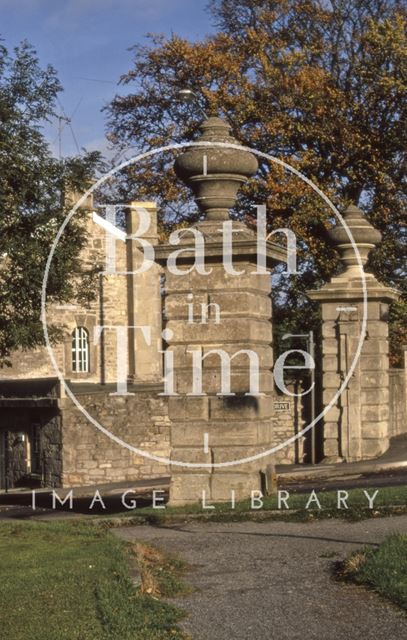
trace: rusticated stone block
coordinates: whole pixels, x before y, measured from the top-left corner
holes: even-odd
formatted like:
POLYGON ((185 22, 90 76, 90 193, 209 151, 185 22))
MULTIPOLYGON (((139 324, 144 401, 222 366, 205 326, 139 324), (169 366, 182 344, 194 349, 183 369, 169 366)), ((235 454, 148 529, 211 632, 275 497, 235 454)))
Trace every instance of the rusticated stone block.
POLYGON ((268 275, 264 275, 253 273, 254 267, 253 263, 244 263, 239 262, 239 269, 246 272, 238 277, 226 272, 223 265, 212 264, 208 265, 212 270, 210 276, 206 276, 199 273, 195 270, 184 275, 177 275, 166 270, 166 287, 169 292, 179 293, 184 292, 188 294, 201 291, 207 291, 211 293, 218 290, 223 290, 227 292, 235 290, 239 291, 250 290, 265 294, 270 294, 270 280, 268 275))
POLYGON ((335 405, 328 411, 326 413, 324 417, 325 424, 326 426, 329 424, 333 423, 337 425, 341 415, 341 411, 339 407, 335 405))
POLYGON ((187 422, 203 420, 203 421, 207 421, 209 417, 209 409, 210 397, 197 397, 175 396, 168 398, 168 410, 170 419, 175 422, 187 422))
POLYGON ((334 422, 326 421, 324 423, 324 436, 326 440, 333 439, 338 439, 339 429, 338 422, 336 419, 334 422))
MULTIPOLYGON (((250 393, 271 394, 273 387, 273 380, 271 372, 267 372, 261 371, 258 377, 258 389, 253 385, 252 390, 250 386, 250 373, 248 369, 238 369, 232 365, 230 375, 230 393, 240 394, 250 393)), ((202 393, 208 395, 222 395, 222 376, 220 366, 215 369, 203 369, 202 374, 202 393)), ((175 391, 182 396, 187 396, 193 398, 200 397, 193 394, 192 383, 192 372, 189 370, 179 369, 175 371, 175 391)), ((223 375, 226 376, 226 371, 223 375)))
POLYGON ((182 320, 175 320, 170 319, 167 323, 166 328, 174 333, 170 343, 206 344, 221 344, 231 342, 245 344, 252 341, 268 344, 271 338, 271 330, 270 323, 266 320, 255 317, 249 318, 247 316, 239 318, 233 317, 224 317, 218 325, 212 322, 204 325, 190 324, 182 320), (205 340, 200 340, 200 334, 202 331, 202 326, 205 332, 205 340))
POLYGON ((333 372, 325 372, 323 378, 323 385, 324 389, 328 389, 337 390, 339 389, 342 383, 341 377, 340 377, 339 373, 333 372))
POLYGON ((338 438, 334 438, 326 437, 324 441, 324 452, 325 458, 332 458, 340 456, 339 451, 339 442, 338 438))
POLYGON ((380 321, 373 321, 369 323, 368 327, 369 336, 369 340, 377 337, 382 338, 388 338, 388 327, 387 323, 380 321))
POLYGON ((271 448, 271 444, 267 449, 263 447, 252 448, 246 447, 213 447, 212 452, 213 462, 217 464, 234 462, 240 460, 244 461, 239 464, 235 464, 216 468, 216 473, 225 473, 232 474, 241 473, 258 472, 259 468, 264 468, 269 464, 274 461, 273 454, 264 455, 259 457, 259 454, 266 451, 271 448), (255 458, 252 460, 246 460, 251 457, 255 458))
MULTIPOLYGON (((184 473, 197 473, 202 474, 211 473, 212 471, 211 467, 189 467, 189 463, 197 465, 213 464, 212 456, 210 450, 206 453, 202 447, 199 448, 195 447, 173 447, 171 451, 171 460, 183 463, 185 463, 185 466, 179 465, 176 466, 176 474, 180 475, 184 473)), ((171 468, 175 469, 175 465, 171 468)))
POLYGON ((389 346, 387 338, 376 338, 375 340, 367 339, 364 341, 362 349, 362 354, 366 355, 375 354, 381 355, 388 356, 389 352, 389 346))
POLYGON ((372 459, 376 458, 380 456, 386 452, 389 446, 389 440, 386 436, 375 439, 373 438, 366 439, 368 438, 363 439, 362 444, 362 455, 364 459, 372 459))
POLYGON ((211 478, 211 492, 210 497, 212 502, 225 502, 231 500, 231 492, 234 491, 236 500, 241 500, 250 496, 252 491, 260 491, 261 487, 260 472, 247 472, 237 473, 230 472, 213 474, 211 478))
POLYGON ((362 437, 367 439, 382 438, 382 437, 386 438, 388 435, 388 420, 383 420, 381 421, 375 420, 370 422, 366 421, 362 423, 362 437))
POLYGON ((205 432, 208 434, 209 447, 216 446, 249 446, 261 445, 271 441, 272 427, 270 421, 266 421, 262 422, 258 421, 251 423, 247 421, 241 422, 225 423, 225 421, 216 421, 212 420, 207 423, 173 423, 171 429, 171 443, 172 447, 204 447, 205 432))
MULTIPOLYGON (((245 351, 252 351, 257 356, 260 369, 270 370, 272 361, 272 348, 268 345, 264 345, 253 342, 247 342, 243 344, 227 343, 221 346, 215 345, 206 345, 202 348, 203 364, 203 368, 219 368, 221 360, 219 355, 215 350, 220 349, 226 353, 231 359, 231 367, 238 368, 248 369, 249 357, 245 351), (238 352, 243 351, 243 353, 238 352)), ((191 345, 189 349, 194 351, 194 345, 191 345)), ((191 359, 192 362, 192 355, 188 354, 191 359)))
POLYGON ((211 495, 210 478, 211 478, 210 474, 200 473, 198 472, 194 474, 178 474, 175 469, 171 477, 169 505, 173 506, 189 504, 198 504, 202 502, 203 490, 208 500, 210 500, 211 495))
POLYGON ((321 311, 322 319, 324 323, 330 321, 336 321, 341 313, 337 310, 338 304, 336 303, 324 303, 321 307, 321 311))
MULTIPOLYGON (((363 423, 368 423, 377 421, 380 422, 380 421, 384 422, 388 420, 389 416, 388 393, 384 393, 381 395, 386 397, 386 402, 382 404, 371 405, 361 406, 361 416, 363 423)), ((381 400, 380 399, 380 394, 378 394, 377 401, 381 400)))
POLYGON ((336 356, 338 352, 338 346, 336 338, 333 335, 332 337, 328 337, 324 339, 323 344, 323 352, 324 356, 327 355, 332 355, 336 356))
POLYGON ((388 388, 389 384, 389 378, 388 371, 382 371, 364 371, 361 375, 361 384, 362 388, 367 389, 373 387, 377 389, 384 389, 388 388))
POLYGON ((211 419, 216 420, 224 419, 229 421, 249 419, 264 419, 271 418, 273 414, 273 410, 272 399, 269 395, 257 397, 242 395, 237 396, 213 397, 208 398, 209 403, 211 419))
POLYGON ((337 355, 324 355, 323 362, 323 370, 326 372, 338 372, 338 359, 337 355))
POLYGON ((388 369, 389 362, 387 354, 366 354, 362 352, 360 359, 360 367, 362 371, 382 371, 386 372, 388 369))

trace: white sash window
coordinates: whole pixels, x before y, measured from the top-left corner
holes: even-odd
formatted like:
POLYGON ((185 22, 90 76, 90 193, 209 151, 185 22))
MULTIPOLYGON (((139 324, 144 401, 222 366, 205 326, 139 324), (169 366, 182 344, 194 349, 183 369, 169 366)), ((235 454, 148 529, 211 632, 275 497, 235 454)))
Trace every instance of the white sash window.
POLYGON ((87 330, 83 327, 76 327, 72 334, 72 368, 73 372, 89 372, 89 335, 87 330))

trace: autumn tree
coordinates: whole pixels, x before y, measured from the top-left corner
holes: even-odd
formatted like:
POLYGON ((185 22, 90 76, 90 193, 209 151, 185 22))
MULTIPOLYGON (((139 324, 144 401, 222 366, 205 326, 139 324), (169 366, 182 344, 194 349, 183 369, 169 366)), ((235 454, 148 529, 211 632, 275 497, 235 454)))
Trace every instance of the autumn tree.
MULTIPOLYGON (((177 102, 177 91, 188 87, 197 94, 201 110, 226 116, 235 135, 244 144, 285 160, 311 179, 341 208, 354 201, 383 235, 383 242, 371 258, 371 267, 380 280, 402 290, 402 300, 393 307, 392 328, 394 362, 397 358, 397 346, 407 339, 405 320, 407 313, 405 198, 406 134, 406 80, 407 70, 406 15, 399 3, 386 0, 214 0, 209 4, 218 32, 195 43, 174 35, 170 39, 154 35, 148 46, 133 47, 133 67, 120 80, 129 90, 126 96, 116 96, 109 108, 109 138, 121 154, 194 138, 201 117, 199 109, 177 102)), ((307 330, 315 325, 315 310, 304 294, 305 289, 322 284, 338 267, 337 255, 328 242, 325 231, 332 222, 332 214, 309 186, 264 160, 256 177, 243 188, 235 215, 249 216, 253 203, 267 202, 269 230, 289 226, 300 240, 300 275, 288 279, 280 278, 276 301, 277 327, 307 330)), ((184 205, 189 197, 175 177, 171 167, 173 159, 167 155, 129 170, 123 184, 129 198, 158 198, 168 224, 197 215, 184 205)))
MULTIPOLYGON (((4 45, 0 47, 0 365, 7 363, 10 353, 19 348, 28 349, 43 343, 44 338, 40 319, 42 282, 47 258, 57 231, 72 204, 65 203, 67 191, 82 191, 89 182, 99 161, 99 154, 93 153, 74 158, 60 160, 53 158, 41 127, 54 113, 55 101, 61 86, 52 67, 41 68, 34 50, 29 44, 23 43, 10 54, 4 45)), ((50 270, 47 291, 47 301, 72 300, 81 295, 74 284, 81 270, 76 257, 87 238, 79 214, 67 228, 58 247, 50 270)), ((51 336, 57 339, 59 334, 57 327, 50 327, 51 336)))

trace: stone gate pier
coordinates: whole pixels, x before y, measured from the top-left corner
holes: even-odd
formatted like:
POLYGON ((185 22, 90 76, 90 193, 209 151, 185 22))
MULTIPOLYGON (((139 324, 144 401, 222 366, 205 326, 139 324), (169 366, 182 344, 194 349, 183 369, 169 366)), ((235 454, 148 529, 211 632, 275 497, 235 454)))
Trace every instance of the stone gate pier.
MULTIPOLYGON (((366 333, 361 352, 348 384, 324 419, 324 448, 325 460, 332 462, 344 461, 349 462, 378 457, 388 449, 390 434, 389 405, 389 361, 388 318, 389 304, 398 298, 399 294, 396 290, 382 285, 371 273, 365 272, 367 296, 366 333)), ((344 267, 343 273, 335 277, 318 291, 308 291, 309 298, 320 301, 322 310, 323 396, 323 406, 327 406, 342 384, 355 358, 362 330, 363 308, 363 290, 361 274, 354 249, 344 227, 339 225, 329 232, 332 240, 339 250, 344 267)), ((343 216, 357 246, 364 266, 367 262, 368 254, 381 240, 381 233, 373 228, 359 209, 352 205, 347 208, 343 216)))
MULTIPOLYGON (((177 159, 175 167, 178 175, 193 191, 200 210, 206 217, 180 238, 180 252, 177 258, 178 273, 168 267, 168 256, 174 252, 174 244, 156 246, 156 258, 165 268, 165 337, 168 343, 167 354, 173 363, 173 391, 169 398, 169 415, 171 422, 171 456, 175 463, 172 469, 170 500, 173 505, 201 502, 204 491, 206 503, 230 500, 232 491, 238 500, 261 488, 261 470, 265 468, 270 459, 262 458, 234 466, 214 466, 247 458, 270 448, 272 439, 272 402, 273 386, 272 369, 271 276, 265 270, 258 274, 256 233, 240 222, 229 222, 229 209, 234 206, 237 190, 257 169, 256 157, 247 151, 209 146, 191 148, 177 159), (197 237, 204 241, 204 268, 196 269, 197 237), (233 238, 231 251, 225 245, 223 223, 230 224, 233 238), (229 364, 225 363, 222 381, 221 361, 230 358, 230 389, 221 388, 227 383, 229 364), (202 366, 202 389, 198 384, 199 366, 202 366), (258 363, 258 389, 254 371, 258 363)), ((229 124, 218 118, 210 118, 203 123, 200 141, 237 144, 229 132, 229 124)), ((278 261, 285 261, 286 253, 282 248, 267 241, 262 251, 268 268, 278 261)))

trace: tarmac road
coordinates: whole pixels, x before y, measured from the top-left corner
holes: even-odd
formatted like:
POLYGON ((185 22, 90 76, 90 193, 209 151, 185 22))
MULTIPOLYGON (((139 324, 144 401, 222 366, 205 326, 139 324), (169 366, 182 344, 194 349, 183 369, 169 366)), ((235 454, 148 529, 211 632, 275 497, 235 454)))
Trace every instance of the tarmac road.
POLYGON ((185 577, 195 590, 186 597, 176 600, 176 604, 186 610, 188 615, 183 625, 195 640, 401 640, 407 637, 407 615, 372 592, 362 587, 336 582, 332 577, 333 564, 349 555, 351 551, 366 545, 379 543, 389 533, 396 531, 407 534, 407 515, 398 517, 373 519, 352 523, 341 520, 323 520, 312 523, 258 522, 230 523, 188 523, 177 526, 139 526, 116 530, 116 534, 127 540, 145 540, 171 553, 177 554, 193 567, 185 577))

